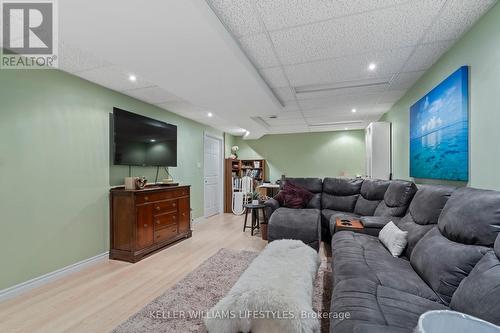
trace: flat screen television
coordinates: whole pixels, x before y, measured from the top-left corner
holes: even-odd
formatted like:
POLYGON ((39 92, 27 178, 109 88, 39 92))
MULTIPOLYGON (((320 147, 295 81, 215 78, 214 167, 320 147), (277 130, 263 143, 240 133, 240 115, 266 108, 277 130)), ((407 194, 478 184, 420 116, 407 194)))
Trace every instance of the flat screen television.
POLYGON ((143 166, 163 166, 161 167, 177 166, 177 127, 173 125, 126 111, 118 108, 114 108, 113 113, 113 124, 114 140, 113 144, 114 160, 114 165, 143 166))

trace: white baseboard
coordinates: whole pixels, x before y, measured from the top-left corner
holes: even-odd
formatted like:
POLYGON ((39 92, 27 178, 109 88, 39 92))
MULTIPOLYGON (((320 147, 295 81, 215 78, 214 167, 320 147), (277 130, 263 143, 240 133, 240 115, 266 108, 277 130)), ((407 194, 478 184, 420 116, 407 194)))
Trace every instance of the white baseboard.
POLYGON ((70 265, 27 281, 2 290, 0 290, 0 301, 5 301, 3 300, 9 299, 33 289, 41 286, 45 284, 56 280, 81 270, 98 262, 108 258, 109 252, 105 252, 95 256, 70 265))

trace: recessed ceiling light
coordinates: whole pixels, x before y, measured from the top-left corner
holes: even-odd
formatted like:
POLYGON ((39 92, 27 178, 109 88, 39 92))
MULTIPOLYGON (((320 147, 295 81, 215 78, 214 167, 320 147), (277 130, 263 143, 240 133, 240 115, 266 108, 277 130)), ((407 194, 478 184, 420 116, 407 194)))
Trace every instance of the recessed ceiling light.
POLYGON ((130 76, 129 74, 129 80, 132 82, 136 82, 137 78, 136 76, 131 74, 130 76))
POLYGON ((157 141, 155 139, 151 139, 150 142, 152 142, 152 143, 157 141))
POLYGON ((370 63, 368 67, 368 68, 370 71, 374 71, 376 69, 377 65, 374 63, 370 63))
POLYGON ((247 129, 245 132, 245 136, 244 134, 245 137, 249 135, 250 133, 247 129))
POLYGON ((348 130, 348 127, 345 127, 344 130, 348 130))
POLYGON ((353 113, 356 113, 357 111, 358 110, 354 108, 350 111, 353 113))
POLYGON ((212 112, 208 112, 207 116, 208 114, 208 117, 212 117, 213 116, 212 112))

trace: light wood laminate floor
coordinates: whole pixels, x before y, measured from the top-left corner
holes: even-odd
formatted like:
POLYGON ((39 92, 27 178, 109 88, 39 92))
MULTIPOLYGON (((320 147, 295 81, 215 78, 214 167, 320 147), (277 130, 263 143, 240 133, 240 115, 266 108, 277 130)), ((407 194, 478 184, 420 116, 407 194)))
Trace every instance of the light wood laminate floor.
POLYGON ((242 232, 243 218, 230 214, 214 216, 194 226, 193 237, 168 248, 135 264, 109 260, 105 260, 83 270, 6 301, 0 303, 0 332, 45 332, 49 333, 68 332, 77 332, 91 333, 108 332, 155 298, 163 293, 204 261, 222 248, 261 250, 267 243, 258 236, 251 236, 249 230, 242 232))

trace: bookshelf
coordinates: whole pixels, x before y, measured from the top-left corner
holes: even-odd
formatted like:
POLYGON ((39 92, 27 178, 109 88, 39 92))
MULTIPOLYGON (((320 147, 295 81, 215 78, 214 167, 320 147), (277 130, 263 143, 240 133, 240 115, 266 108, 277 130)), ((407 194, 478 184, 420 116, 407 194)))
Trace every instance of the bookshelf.
POLYGON ((224 184, 225 189, 224 198, 224 210, 227 214, 232 212, 232 191, 233 177, 240 178, 247 175, 253 178, 255 183, 254 188, 256 187, 257 183, 262 183, 266 178, 266 174, 265 167, 267 162, 263 159, 226 159, 224 171, 225 175, 224 184))

